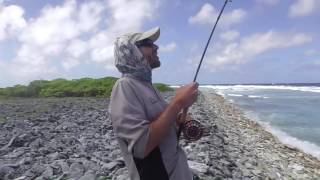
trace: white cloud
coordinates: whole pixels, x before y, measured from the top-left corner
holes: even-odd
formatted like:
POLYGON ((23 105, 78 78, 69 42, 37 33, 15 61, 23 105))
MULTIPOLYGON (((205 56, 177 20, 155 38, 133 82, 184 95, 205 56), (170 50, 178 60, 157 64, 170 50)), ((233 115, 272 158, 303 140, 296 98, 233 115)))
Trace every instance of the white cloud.
POLYGON ((39 17, 29 19, 28 24, 21 33, 18 38, 18 42, 21 43, 21 47, 17 51, 17 56, 10 62, 13 70, 17 69, 13 67, 19 66, 19 75, 27 79, 40 77, 49 77, 57 74, 57 67, 60 64, 67 70, 76 65, 73 61, 68 60, 72 58, 79 58, 79 54, 84 53, 84 47, 80 40, 76 41, 80 36, 95 30, 98 24, 102 10, 99 6, 103 5, 95 2, 90 2, 79 5, 73 0, 68 0, 63 5, 55 6, 46 6, 42 9, 39 17), (65 62, 69 62, 67 66, 65 62), (74 43, 80 43, 77 45, 74 43))
POLYGON ((73 39, 75 40, 72 40, 66 49, 66 52, 71 56, 75 58, 79 58, 84 55, 87 51, 87 49, 88 47, 86 42, 82 40, 78 39, 73 39))
POLYGON ((79 13, 77 16, 77 28, 84 32, 93 32, 97 30, 99 24, 103 17, 102 18, 102 13, 105 9, 105 7, 103 3, 101 3, 93 1, 88 1, 87 3, 81 4, 79 13))
POLYGON ((110 29, 108 30, 114 33, 119 33, 128 32, 128 30, 132 31, 136 31, 140 29, 143 23, 147 20, 151 20, 155 15, 155 11, 154 11, 159 5, 159 1, 141 0, 115 0, 111 1, 108 1, 107 5, 110 11, 111 11, 111 16, 109 24, 108 22, 110 29))
POLYGON ((231 42, 209 54, 208 60, 206 61, 208 65, 210 65, 211 69, 216 69, 223 68, 227 66, 232 67, 233 65, 244 64, 250 61, 256 56, 266 52, 274 49, 278 49, 301 45, 312 41, 311 37, 305 34, 301 33, 294 34, 290 33, 283 33, 272 31, 268 31, 270 32, 254 34, 243 38, 238 41, 231 42))
MULTIPOLYGON (((191 24, 199 24, 204 25, 208 24, 212 25, 217 18, 219 14, 219 13, 215 8, 215 7, 208 3, 207 3, 205 4, 204 4, 196 15, 192 16, 188 19, 188 22, 191 24)), ((236 9, 229 12, 222 14, 221 20, 218 22, 223 26, 229 26, 235 24, 241 23, 244 19, 245 18, 247 13, 242 9, 236 9)))
POLYGON ((68 70, 76 66, 80 63, 78 59, 74 58, 67 58, 62 61, 62 66, 67 70, 68 70))
POLYGON ((108 27, 105 31, 101 31, 90 38, 89 43, 89 48, 91 49, 90 56, 92 61, 105 64, 105 68, 109 69, 115 69, 113 59, 113 44, 116 37, 123 33, 141 31, 142 24, 153 19, 157 8, 159 7, 159 1, 141 0, 118 0, 116 1, 107 1, 108 10, 111 14, 107 22, 108 27))
POLYGON ((196 15, 189 18, 189 22, 190 24, 194 24, 198 23, 199 24, 203 24, 212 23, 212 16, 215 16, 217 12, 216 11, 216 10, 211 4, 207 3, 203 5, 200 10, 196 15))
POLYGON ((20 41, 24 43, 31 44, 42 47, 50 44, 57 43, 66 43, 67 41, 75 38, 83 33, 87 32, 94 31, 98 24, 101 18, 101 14, 103 10, 103 4, 95 2, 90 2, 82 4, 78 8, 76 1, 72 0, 68 0, 61 6, 47 6, 43 9, 42 9, 40 17, 35 19, 31 19, 29 25, 23 32, 20 37, 20 41))
POLYGON ((247 12, 242 9, 236 9, 229 13, 226 13, 225 16, 222 16, 222 25, 227 26, 229 26, 233 24, 237 24, 242 22, 246 16, 247 12))
POLYGON ((104 63, 106 63, 108 67, 111 66, 109 67, 113 66, 113 60, 112 62, 113 54, 113 44, 115 36, 111 33, 107 31, 102 31, 92 36, 89 40, 90 55, 90 59, 95 62, 104 63))
POLYGON ((65 0, 64 4, 52 6, 47 4, 40 12, 40 16, 24 20, 24 12, 22 8, 17 6, 0 6, 0 40, 8 37, 8 32, 14 34, 19 45, 15 57, 2 63, 1 67, 8 67, 7 71, 1 71, 1 77, 7 76, 21 83, 37 78, 45 78, 49 79, 64 74, 64 70, 68 71, 80 64, 84 62, 89 63, 97 63, 109 70, 116 71, 113 62, 113 46, 115 38, 119 35, 125 32, 136 31, 140 31, 145 22, 151 20, 155 17, 155 13, 160 4, 158 0, 153 1, 149 0, 130 0, 86 1, 82 2, 74 0, 65 0), (61 65, 64 69, 60 70, 61 65))
POLYGON ((50 6, 45 7, 41 12, 41 16, 35 19, 31 19, 31 21, 25 31, 21 34, 20 39, 21 42, 38 46, 42 47, 54 43, 64 43, 69 40, 75 38, 80 35, 82 28, 83 27, 78 25, 83 23, 77 20, 77 6, 76 1, 66 1, 63 6, 58 6, 54 7, 50 6))
POLYGON ((296 2, 291 5, 289 9, 289 16, 292 17, 306 16, 312 14, 316 10, 319 3, 317 0, 296 0, 296 2))
POLYGON ((232 41, 237 39, 240 35, 240 34, 239 32, 234 30, 229 30, 231 31, 227 31, 220 34, 220 38, 226 41, 232 41))
POLYGON ((107 45, 109 46, 100 47, 102 48, 93 49, 91 52, 91 57, 93 61, 98 62, 104 62, 108 61, 110 62, 108 64, 111 66, 113 66, 113 61, 109 61, 111 60, 113 59, 113 51, 114 49, 113 45, 107 45))
POLYGON ((27 24, 23 16, 24 14, 24 10, 20 6, 12 5, 4 7, 3 8, 0 4, 0 41, 13 37, 23 30, 22 29, 27 25, 27 24))
POLYGON ((174 51, 177 47, 176 43, 175 42, 171 42, 171 43, 164 45, 160 45, 159 50, 159 52, 170 52, 174 51))
POLYGON ((28 20, 28 26, 25 27, 18 39, 21 44, 21 48, 17 50, 17 55, 10 63, 15 66, 20 66, 22 76, 28 77, 49 76, 57 73, 56 65, 60 63, 68 70, 77 63, 72 62, 71 64, 68 59, 75 58, 80 58, 79 56, 83 54, 86 49, 83 42, 81 40, 77 40, 78 37, 95 29, 98 24, 102 10, 99 6, 103 5, 95 2, 84 3, 80 5, 77 5, 76 1, 66 1, 63 5, 57 6, 46 6, 42 9, 39 17, 28 20), (65 62, 69 62, 68 66, 65 62))

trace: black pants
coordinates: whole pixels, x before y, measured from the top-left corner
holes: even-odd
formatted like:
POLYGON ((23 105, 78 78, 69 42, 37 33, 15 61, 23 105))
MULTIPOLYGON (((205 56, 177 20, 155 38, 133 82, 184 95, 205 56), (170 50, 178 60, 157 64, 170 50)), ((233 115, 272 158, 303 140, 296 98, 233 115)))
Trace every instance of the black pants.
POLYGON ((169 177, 164 165, 159 147, 156 147, 148 156, 143 159, 135 158, 134 156, 134 161, 138 171, 141 180, 169 180, 169 177))

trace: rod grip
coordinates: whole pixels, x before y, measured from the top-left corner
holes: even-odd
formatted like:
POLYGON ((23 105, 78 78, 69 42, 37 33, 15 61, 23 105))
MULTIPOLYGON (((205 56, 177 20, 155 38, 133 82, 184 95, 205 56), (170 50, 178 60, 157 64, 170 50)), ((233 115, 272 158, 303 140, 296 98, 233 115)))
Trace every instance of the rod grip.
MULTIPOLYGON (((181 123, 179 126, 178 132, 177 136, 178 140, 179 141, 182 131, 184 127, 183 128, 184 123, 181 123)), ((188 111, 188 108, 184 108, 182 113, 180 117, 181 118, 186 119, 188 111)))

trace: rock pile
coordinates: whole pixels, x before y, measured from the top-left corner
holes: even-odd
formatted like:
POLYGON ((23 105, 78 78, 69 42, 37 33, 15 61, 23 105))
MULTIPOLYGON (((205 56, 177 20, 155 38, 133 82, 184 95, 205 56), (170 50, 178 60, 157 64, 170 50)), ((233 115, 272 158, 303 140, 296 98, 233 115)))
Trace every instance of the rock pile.
POLYGON ((6 120, 0 127, 0 179, 54 179, 78 179, 82 180, 101 179, 111 179, 112 175, 119 169, 124 167, 124 162, 121 158, 117 143, 113 135, 111 122, 108 119, 107 112, 108 100, 104 99, 86 98, 66 98, 62 99, 28 99, 8 100, 0 103, 0 113, 6 120))
MULTIPOLYGON (((67 98, 59 99, 53 98, 51 99, 17 99, 0 101, 0 179, 12 179, 21 180, 34 179, 38 180, 43 179, 105 180, 109 179, 118 180, 127 180, 129 176, 112 130, 112 125, 107 114, 108 100, 97 98, 67 98)), ((198 179, 288 179, 316 179, 320 177, 320 164, 318 160, 294 148, 286 146, 280 143, 269 133, 263 130, 259 125, 245 117, 241 111, 218 95, 204 92, 200 96, 198 102, 189 110, 193 117, 205 126, 205 136, 196 142, 188 142, 182 138, 180 142, 187 152, 190 167, 198 179)), ((165 97, 169 100, 173 95, 166 92, 165 97)))

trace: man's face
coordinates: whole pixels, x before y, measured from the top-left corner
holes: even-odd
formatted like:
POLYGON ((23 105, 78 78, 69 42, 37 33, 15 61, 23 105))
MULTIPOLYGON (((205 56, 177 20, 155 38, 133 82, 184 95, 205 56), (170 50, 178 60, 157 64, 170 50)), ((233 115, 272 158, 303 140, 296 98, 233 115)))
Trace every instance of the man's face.
POLYGON ((161 63, 160 64, 159 58, 157 54, 158 46, 150 41, 151 42, 145 43, 143 43, 143 44, 139 46, 139 48, 141 52, 147 59, 151 68, 153 69, 159 67, 160 67, 161 63))

